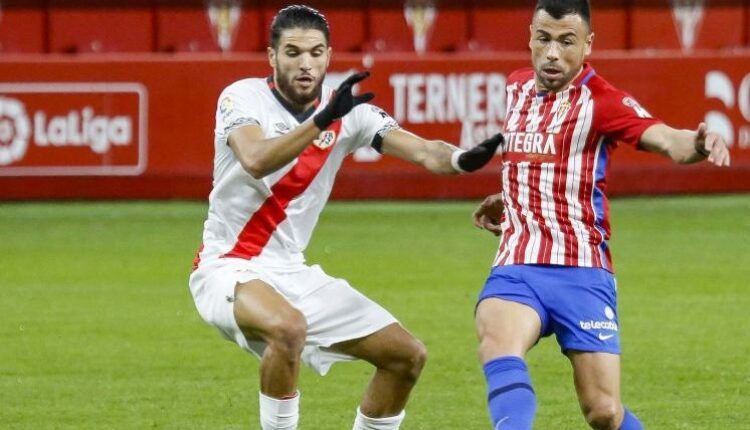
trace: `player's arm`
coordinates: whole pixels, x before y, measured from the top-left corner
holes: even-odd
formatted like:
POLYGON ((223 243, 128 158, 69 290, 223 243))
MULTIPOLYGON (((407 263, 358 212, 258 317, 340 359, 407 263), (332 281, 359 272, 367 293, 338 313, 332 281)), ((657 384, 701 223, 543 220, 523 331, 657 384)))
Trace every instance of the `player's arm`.
POLYGON ((360 72, 352 75, 341 84, 325 108, 315 115, 312 121, 307 121, 287 134, 269 139, 265 138, 262 129, 256 125, 250 125, 238 128, 230 133, 228 140, 229 145, 245 170, 256 179, 260 179, 274 172, 290 162, 300 154, 321 132, 329 127, 333 121, 342 117, 351 111, 357 105, 368 102, 375 96, 371 92, 357 96, 353 96, 351 87, 369 76, 369 72, 360 72))
POLYGON ((228 143, 245 171, 256 179, 260 179, 281 168, 295 158, 318 136, 321 131, 313 121, 307 121, 288 133, 278 137, 266 139, 260 126, 254 125, 247 125, 234 130, 229 134, 228 143))
POLYGON ((685 164, 706 160, 717 166, 730 166, 730 156, 727 144, 722 137, 715 133, 707 132, 705 123, 701 123, 695 131, 675 129, 664 124, 655 124, 646 129, 641 136, 639 143, 642 148, 648 151, 663 154, 678 163, 685 164))
POLYGON ((433 173, 442 174, 453 174, 469 172, 479 169, 489 162, 499 146, 504 140, 502 135, 498 134, 486 140, 470 150, 466 151, 445 142, 437 140, 427 140, 402 129, 396 129, 387 133, 382 139, 382 152, 424 167, 433 173))

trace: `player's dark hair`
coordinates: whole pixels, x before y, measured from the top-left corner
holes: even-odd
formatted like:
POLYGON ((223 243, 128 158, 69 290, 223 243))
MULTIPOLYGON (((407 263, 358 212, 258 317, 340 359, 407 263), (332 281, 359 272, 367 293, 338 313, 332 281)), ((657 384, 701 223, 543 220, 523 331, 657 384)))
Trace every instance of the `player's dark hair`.
POLYGON ((272 49, 277 49, 281 35, 284 30, 295 28, 308 29, 313 29, 321 31, 324 35, 327 43, 329 43, 330 31, 328 22, 323 14, 314 8, 304 5, 292 5, 284 8, 279 11, 274 18, 271 25, 270 41, 272 49))
POLYGON ((544 10, 551 16, 556 19, 561 19, 567 15, 580 15, 584 22, 591 28, 591 17, 589 0, 538 0, 535 11, 544 10))

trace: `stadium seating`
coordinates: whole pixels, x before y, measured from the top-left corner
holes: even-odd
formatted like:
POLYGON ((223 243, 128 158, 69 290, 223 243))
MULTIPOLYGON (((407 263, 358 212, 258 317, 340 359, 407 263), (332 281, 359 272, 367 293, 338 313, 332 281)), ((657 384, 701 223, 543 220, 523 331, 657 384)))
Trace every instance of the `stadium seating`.
MULTIPOLYGON (((332 29, 331 34, 331 46, 338 52, 355 52, 362 51, 366 38, 366 9, 355 2, 343 0, 336 0, 322 1, 305 1, 304 4, 323 10, 332 29)), ((277 0, 264 0, 262 7, 262 40, 263 47, 268 46, 270 34, 269 29, 273 18, 279 9, 291 3, 287 1, 277 0)))
MULTIPOLYGON (((490 51, 527 51, 530 36, 529 25, 532 15, 532 11, 527 0, 509 0, 502 3, 490 0, 475 0, 470 13, 470 26, 471 37, 467 46, 469 50, 490 51)), ((627 32, 628 34, 626 0, 600 0, 597 4, 592 23, 595 32, 602 29, 596 36, 595 45, 598 49, 626 49, 628 45, 627 32)))
MULTIPOLYGON (((0 52, 13 53, 218 52, 222 50, 217 41, 217 30, 222 20, 216 14, 212 23, 207 5, 223 0, 0 0, 0 52)), ((523 52, 528 49, 528 26, 532 13, 528 0, 365 0, 358 2, 343 0, 311 0, 307 3, 324 11, 332 27, 332 45, 337 52, 414 52, 421 12, 430 11, 433 21, 427 26, 423 45, 425 52, 463 52, 468 51, 523 52), (434 4, 434 9, 406 7, 406 5, 434 4)), ((629 49, 648 50, 731 50, 750 47, 750 2, 734 0, 598 0, 594 6, 593 17, 596 51, 629 49)), ((275 12, 289 3, 282 0, 231 0, 242 6, 237 21, 228 28, 233 36, 230 52, 262 52, 268 44, 268 29, 275 12)))
POLYGON ((52 53, 76 53, 135 52, 148 52, 154 49, 154 34, 153 12, 151 2, 147 0, 132 0, 128 2, 114 5, 110 2, 85 2, 66 0, 48 0, 48 26, 49 48, 52 53))
POLYGON ((528 49, 529 35, 529 25, 533 12, 528 1, 522 0, 511 0, 500 2, 489 0, 475 0, 470 8, 469 17, 470 39, 467 46, 469 50, 490 51, 524 51, 528 49))
POLYGON ((42 0, 21 1, 17 0, 13 2, 3 2, 0 11, 0 52, 11 53, 41 53, 46 52, 46 39, 45 12, 42 0))
POLYGON ((747 46, 748 16, 742 1, 718 0, 702 2, 683 0, 672 0, 676 7, 670 7, 670 0, 633 0, 631 33, 633 42, 632 47, 636 49, 683 49, 688 51, 692 49, 733 49, 747 46))
POLYGON ((600 0, 596 2, 595 9, 592 13, 592 28, 595 34, 594 45, 594 49, 598 50, 605 49, 615 49, 619 50, 628 48, 630 44, 628 22, 629 24, 629 14, 627 6, 627 0, 600 0))
POLYGON ((429 51, 445 52, 461 50, 466 44, 468 36, 468 10, 455 2, 446 2, 431 10, 416 2, 408 9, 401 0, 391 0, 383 1, 371 0, 368 10, 368 24, 370 39, 367 46, 368 50, 379 52, 413 52, 417 50, 415 43, 415 29, 422 25, 425 39, 424 50, 429 51), (431 20, 425 13, 432 14, 431 20), (426 22, 424 16, 428 17, 426 22))
MULTIPOLYGON (((212 23, 203 1, 182 2, 176 3, 163 0, 159 0, 155 9, 157 50, 163 52, 217 52, 222 50, 217 41, 216 33, 222 22, 219 11, 215 17, 216 22, 212 23)), ((248 52, 259 51, 265 45, 261 45, 261 24, 259 8, 257 1, 244 0, 237 21, 233 23, 230 17, 224 22, 229 24, 226 28, 230 35, 231 42, 228 50, 235 52, 248 52)))

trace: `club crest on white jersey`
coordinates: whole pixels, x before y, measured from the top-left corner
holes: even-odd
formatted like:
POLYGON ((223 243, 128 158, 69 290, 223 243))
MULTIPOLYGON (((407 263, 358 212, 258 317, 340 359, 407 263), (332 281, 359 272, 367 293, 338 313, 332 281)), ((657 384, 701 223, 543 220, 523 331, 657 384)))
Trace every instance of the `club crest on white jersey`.
POLYGON ((313 144, 317 147, 324 150, 328 148, 334 144, 337 136, 336 132, 332 130, 326 130, 321 132, 318 138, 313 141, 313 144))

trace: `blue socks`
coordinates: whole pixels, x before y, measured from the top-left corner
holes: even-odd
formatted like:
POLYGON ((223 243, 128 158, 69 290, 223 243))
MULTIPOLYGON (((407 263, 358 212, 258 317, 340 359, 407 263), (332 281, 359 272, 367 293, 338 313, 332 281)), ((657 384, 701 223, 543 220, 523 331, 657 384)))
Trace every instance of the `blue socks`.
POLYGON ((643 426, 636 416, 630 412, 626 407, 624 413, 624 418, 622 423, 619 430, 643 430, 643 426))
MULTIPOLYGON (((489 361, 483 367, 488 387, 488 406, 494 430, 531 430, 536 408, 536 400, 534 391, 532 387, 527 367, 523 359, 513 356, 506 356, 489 361)), ((641 429, 641 427, 626 427, 627 415, 621 430, 641 429)), ((639 424, 636 418, 635 422, 639 424)))

